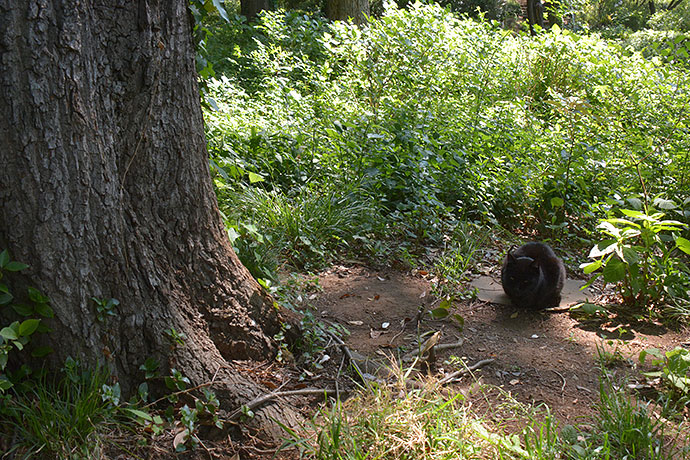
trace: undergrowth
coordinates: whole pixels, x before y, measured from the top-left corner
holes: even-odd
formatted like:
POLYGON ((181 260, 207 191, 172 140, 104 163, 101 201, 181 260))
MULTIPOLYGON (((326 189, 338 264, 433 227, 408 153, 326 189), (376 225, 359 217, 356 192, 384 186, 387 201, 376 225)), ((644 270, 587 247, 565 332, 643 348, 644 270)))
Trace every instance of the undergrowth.
POLYGON ((208 81, 206 119, 212 168, 219 198, 229 226, 236 230, 235 248, 256 277, 271 277, 282 263, 316 270, 335 258, 358 257, 386 261, 415 258, 460 236, 464 222, 503 227, 521 236, 547 238, 579 247, 593 244, 593 231, 610 201, 634 195, 661 196, 681 204, 688 196, 690 173, 687 104, 690 97, 687 71, 626 52, 596 36, 581 36, 560 29, 530 37, 502 30, 487 21, 460 19, 437 5, 414 4, 405 10, 389 7, 383 16, 360 28, 344 23, 330 23, 316 16, 282 11, 264 13, 256 25, 234 22, 213 28, 207 46, 216 50, 217 78, 208 81), (256 232, 240 230, 249 225, 256 232))
POLYGON ((534 406, 519 402, 501 388, 474 383, 466 393, 443 388, 433 378, 414 385, 369 384, 346 401, 325 404, 303 431, 290 430, 290 437, 281 448, 299 450, 301 458, 325 460, 349 460, 395 458, 414 460, 437 459, 524 459, 546 460, 561 459, 651 459, 690 458, 690 445, 687 441, 687 426, 674 424, 652 412, 649 403, 641 402, 614 383, 611 376, 603 374, 600 380, 600 397, 591 426, 585 421, 584 429, 571 425, 560 425, 545 405, 534 406), (489 409, 479 402, 490 400, 489 409))

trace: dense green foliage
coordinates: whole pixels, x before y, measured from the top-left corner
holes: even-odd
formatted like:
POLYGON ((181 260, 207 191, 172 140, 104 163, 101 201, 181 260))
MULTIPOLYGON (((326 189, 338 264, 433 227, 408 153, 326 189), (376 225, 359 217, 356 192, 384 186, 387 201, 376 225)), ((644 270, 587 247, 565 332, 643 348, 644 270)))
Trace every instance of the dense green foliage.
POLYGON ((605 213, 627 196, 664 196, 680 205, 672 218, 687 222, 690 165, 687 106, 690 97, 687 72, 627 52, 596 37, 582 37, 557 28, 533 38, 504 31, 486 22, 460 19, 437 6, 416 4, 405 10, 392 9, 362 30, 344 23, 329 24, 316 17, 282 12, 265 15, 255 27, 237 21, 216 29, 209 45, 219 57, 213 64, 220 77, 209 83, 211 102, 206 115, 212 164, 221 205, 242 259, 257 276, 268 277, 279 253, 296 266, 317 265, 332 257, 333 250, 355 250, 358 255, 388 255, 386 242, 399 242, 398 255, 444 241, 459 221, 474 221, 503 226, 519 234, 590 243, 591 233, 605 213))

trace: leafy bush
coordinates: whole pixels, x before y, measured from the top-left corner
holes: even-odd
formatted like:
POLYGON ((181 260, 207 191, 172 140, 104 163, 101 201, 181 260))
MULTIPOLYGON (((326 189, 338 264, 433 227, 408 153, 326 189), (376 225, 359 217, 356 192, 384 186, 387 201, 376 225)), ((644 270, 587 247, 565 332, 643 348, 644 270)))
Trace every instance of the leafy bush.
MULTIPOLYGON (((0 282, 0 307, 9 307, 14 315, 3 312, 3 317, 17 316, 23 319, 6 324, 0 323, 0 395, 14 384, 5 372, 11 353, 22 351, 29 343, 35 333, 47 332, 48 328, 38 317, 49 318, 55 314, 49 305, 49 299, 38 290, 32 287, 27 288, 28 302, 17 302, 8 285, 0 282)), ((28 265, 16 261, 12 261, 7 250, 3 250, 0 254, 0 281, 6 273, 18 272, 28 268, 28 265)), ((49 354, 52 350, 48 347, 34 347, 30 355, 37 358, 49 354)), ((19 372, 17 376, 22 377, 24 372, 19 372)))
POLYGON ((314 206, 322 208, 330 191, 357 189, 356 193, 343 192, 334 202, 349 194, 348 206, 375 209, 377 222, 356 223, 349 234, 365 248, 374 240, 392 241, 413 252, 428 244, 440 244, 458 219, 497 224, 521 232, 539 232, 553 238, 587 238, 602 203, 616 196, 643 192, 638 176, 643 175, 649 193, 685 198, 690 168, 686 153, 690 147, 685 111, 690 85, 688 74, 612 46, 595 36, 582 37, 556 28, 535 38, 507 33, 484 21, 462 20, 436 5, 412 4, 407 11, 389 7, 383 16, 362 29, 342 22, 331 24, 314 17, 281 12, 267 13, 258 25, 229 24, 239 43, 225 46, 234 62, 226 74, 209 83, 209 92, 217 107, 206 110, 209 147, 219 199, 230 224, 241 235, 243 224, 252 225, 270 241, 266 246, 254 237, 253 248, 272 246, 304 265, 306 259, 325 259, 321 253, 353 247, 353 243, 325 244, 313 234, 331 234, 346 242, 348 231, 316 231, 315 221, 301 216, 302 224, 255 219, 252 207, 237 205, 237 196, 264 194, 260 201, 294 212, 314 206), (291 230, 286 238, 279 226, 303 230, 312 225, 306 246, 291 230))
POLYGON ((651 378, 661 378, 664 386, 668 391, 670 398, 681 405, 690 405, 690 351, 677 347, 664 353, 657 349, 651 349, 643 350, 639 355, 640 362, 644 364, 647 356, 652 356, 652 365, 661 368, 657 371, 645 372, 644 375, 651 378))
POLYGON ((663 31, 667 31, 690 32, 690 6, 687 2, 683 1, 670 10, 666 9, 659 11, 653 15, 648 22, 648 26, 653 29, 663 31))
POLYGON ((634 33, 622 41, 623 46, 630 47, 635 50, 642 52, 644 56, 649 57, 657 56, 669 63, 675 63, 687 66, 690 62, 690 37, 687 33, 670 30, 658 30, 646 29, 634 33))
MULTIPOLYGON (((591 284, 597 277, 602 276, 605 282, 615 284, 625 304, 639 308, 644 307, 650 310, 667 297, 690 299, 690 270, 678 255, 683 253, 690 254, 690 241, 678 235, 687 225, 675 220, 665 219, 665 214, 649 207, 645 211, 632 209, 619 209, 624 218, 612 217, 602 220, 598 228, 606 238, 593 247, 588 256, 596 261, 582 265, 586 274, 598 272, 587 284, 591 284)), ((656 203, 668 209, 674 208, 675 204, 657 198, 656 203)))

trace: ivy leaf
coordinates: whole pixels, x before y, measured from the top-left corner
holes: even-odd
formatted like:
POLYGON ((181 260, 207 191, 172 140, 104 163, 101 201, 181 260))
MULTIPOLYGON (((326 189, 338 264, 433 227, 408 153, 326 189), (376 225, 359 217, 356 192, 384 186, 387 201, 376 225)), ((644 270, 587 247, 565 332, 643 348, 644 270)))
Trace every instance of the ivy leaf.
POLYGON ((13 340, 17 340, 19 337, 14 329, 10 327, 6 327, 1 330, 0 331, 0 336, 6 340, 8 341, 13 340))
POLYGON ((14 304, 13 303, 12 308, 18 315, 26 317, 32 315, 34 312, 34 308, 28 305, 24 304, 14 304))
POLYGON ((5 305, 9 304, 12 300, 13 298, 12 294, 8 293, 3 293, 1 294, 0 295, 0 305, 5 305))
POLYGON ((27 291, 30 299, 31 300, 36 303, 48 303, 50 299, 42 294, 38 289, 32 287, 28 287, 27 291))
POLYGON ((35 308, 36 313, 41 316, 43 317, 50 318, 54 317, 54 312, 53 310, 48 304, 44 303, 38 303, 35 308))
POLYGON ((29 267, 27 264, 22 263, 14 261, 7 263, 3 268, 6 270, 11 272, 15 272, 23 270, 29 267))
POLYGON ((40 322, 40 319, 29 319, 22 322, 19 327, 19 336, 24 337, 28 336, 32 334, 36 331, 40 322))

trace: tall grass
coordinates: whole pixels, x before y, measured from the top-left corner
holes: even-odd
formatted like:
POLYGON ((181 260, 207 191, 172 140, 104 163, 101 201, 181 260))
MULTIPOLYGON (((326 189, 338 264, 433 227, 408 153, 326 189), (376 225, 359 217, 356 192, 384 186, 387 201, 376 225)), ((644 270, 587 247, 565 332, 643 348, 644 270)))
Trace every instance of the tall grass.
MULTIPOLYGON (((613 384, 609 376, 601 375, 600 400, 592 420, 582 419, 583 428, 571 425, 560 426, 546 405, 533 406, 519 402, 502 389, 475 383, 467 394, 440 387, 433 377, 413 385, 397 384, 373 384, 359 390, 346 401, 323 406, 308 426, 301 431, 289 430, 290 436, 282 448, 298 448, 302 458, 325 460, 395 459, 416 460, 449 459, 520 459, 543 460, 567 459, 598 460, 627 459, 645 460, 690 458, 690 443, 687 436, 687 427, 672 427, 669 422, 652 414, 646 404, 640 403, 613 384), (671 432, 685 432, 685 436, 667 436, 671 432), (489 402, 488 408, 476 409, 483 406, 479 401, 489 402)), ((394 367, 393 371, 402 381, 404 372, 394 367)))
POLYGON ((105 447, 110 443, 108 439, 111 434, 122 429, 126 423, 124 418, 117 416, 118 412, 111 399, 104 397, 104 387, 107 383, 107 372, 97 370, 83 373, 68 371, 66 376, 57 382, 44 378, 31 383, 31 388, 21 392, 3 396, 3 404, 0 410, 0 435, 6 437, 10 446, 9 452, 17 458, 56 459, 103 459, 105 447))

